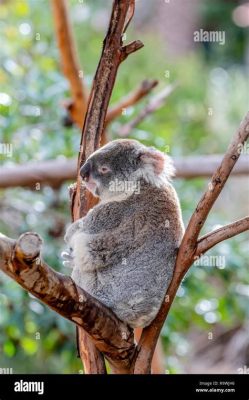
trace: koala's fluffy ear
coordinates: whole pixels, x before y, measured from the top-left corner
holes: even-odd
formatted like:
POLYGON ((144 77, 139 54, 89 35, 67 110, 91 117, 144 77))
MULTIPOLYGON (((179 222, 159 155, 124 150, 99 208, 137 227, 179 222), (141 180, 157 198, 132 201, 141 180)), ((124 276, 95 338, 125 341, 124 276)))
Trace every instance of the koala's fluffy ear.
POLYGON ((153 173, 157 176, 163 176, 167 179, 171 179, 174 175, 175 173, 175 169, 172 162, 171 158, 160 151, 152 147, 151 147, 143 149, 140 153, 138 157, 144 168, 151 172, 153 171, 153 173))

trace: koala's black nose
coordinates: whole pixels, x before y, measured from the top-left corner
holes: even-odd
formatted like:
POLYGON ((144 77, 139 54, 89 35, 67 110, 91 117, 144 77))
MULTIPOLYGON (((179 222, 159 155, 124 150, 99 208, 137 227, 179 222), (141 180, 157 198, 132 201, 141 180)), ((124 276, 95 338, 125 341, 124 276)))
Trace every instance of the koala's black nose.
POLYGON ((80 174, 83 180, 88 181, 90 174, 91 169, 91 165, 90 161, 88 161, 84 163, 80 170, 80 174))

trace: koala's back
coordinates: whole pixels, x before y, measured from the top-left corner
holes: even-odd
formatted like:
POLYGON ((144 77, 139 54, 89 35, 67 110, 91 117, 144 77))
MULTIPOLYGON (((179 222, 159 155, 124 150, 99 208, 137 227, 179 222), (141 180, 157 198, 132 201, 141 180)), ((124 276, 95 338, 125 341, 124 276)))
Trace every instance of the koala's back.
POLYGON ((96 297, 113 310, 120 319, 126 322, 131 326, 146 326, 154 319, 161 305, 164 295, 172 277, 176 253, 176 249, 172 248, 166 252, 166 242, 162 241, 160 244, 156 243, 146 243, 139 248, 121 262, 107 270, 98 270, 95 283, 92 287, 92 295, 96 297), (161 249, 164 243, 165 250, 161 249))
MULTIPOLYGON (((127 199, 119 203, 115 201, 115 212, 109 216, 108 228, 111 232, 111 223, 115 227, 116 237, 116 242, 110 250, 114 254, 111 264, 106 267, 83 273, 81 277, 81 286, 92 295, 114 311, 119 318, 134 327, 148 325, 155 317, 163 300, 164 296, 172 278, 177 251, 183 232, 181 213, 176 194, 172 186, 168 184, 163 188, 157 188, 145 184, 141 189, 140 194, 134 194, 127 199)), ((93 211, 92 223, 96 227, 101 219, 106 220, 111 203, 100 205, 93 211)))

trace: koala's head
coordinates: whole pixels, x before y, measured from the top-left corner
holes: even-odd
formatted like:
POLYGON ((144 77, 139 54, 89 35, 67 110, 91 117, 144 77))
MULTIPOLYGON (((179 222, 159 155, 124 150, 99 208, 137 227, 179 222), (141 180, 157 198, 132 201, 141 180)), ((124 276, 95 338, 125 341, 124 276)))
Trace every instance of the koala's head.
POLYGON ((104 199, 113 199, 120 195, 129 195, 139 190, 139 181, 144 180, 152 185, 159 187, 165 184, 171 177, 174 173, 174 169, 170 158, 161 152, 152 147, 147 147, 135 140, 123 139, 119 139, 111 142, 94 152, 87 160, 81 168, 80 173, 83 180, 86 186, 94 195, 104 199))

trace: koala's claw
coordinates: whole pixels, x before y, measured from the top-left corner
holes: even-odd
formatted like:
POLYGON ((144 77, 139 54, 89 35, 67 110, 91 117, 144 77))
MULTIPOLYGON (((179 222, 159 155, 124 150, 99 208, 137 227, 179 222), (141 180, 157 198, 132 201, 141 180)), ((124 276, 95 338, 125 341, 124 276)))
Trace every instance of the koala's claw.
POLYGON ((63 251, 61 254, 62 259, 65 260, 72 260, 73 258, 71 251, 70 250, 68 251, 63 251))
POLYGON ((63 260, 62 262, 65 267, 72 268, 74 267, 72 251, 70 248, 69 251, 63 251, 61 254, 61 256, 63 260))
POLYGON ((63 261, 62 263, 64 267, 66 267, 72 269, 74 268, 74 265, 69 261, 63 261))

